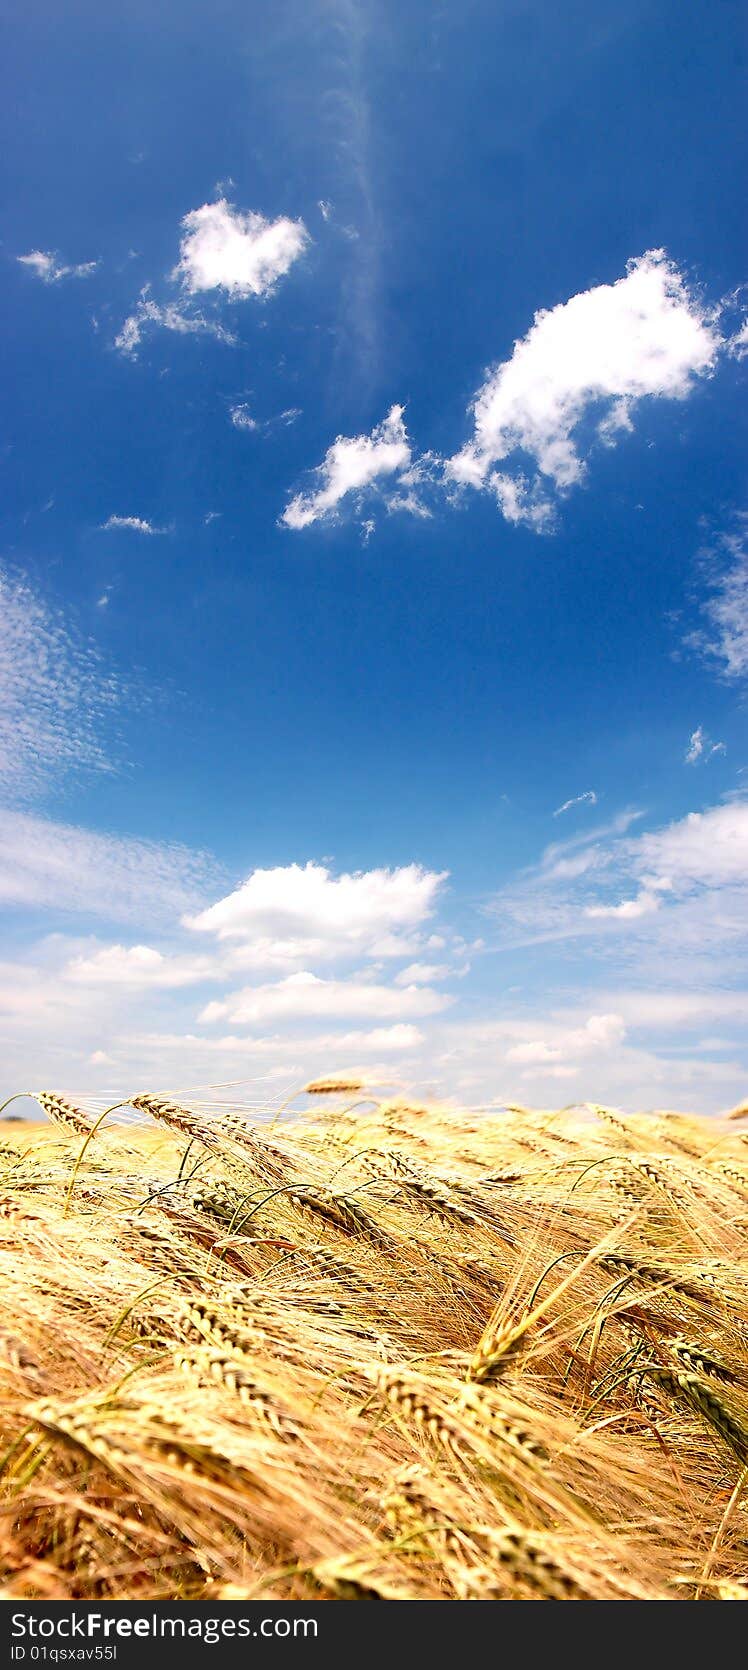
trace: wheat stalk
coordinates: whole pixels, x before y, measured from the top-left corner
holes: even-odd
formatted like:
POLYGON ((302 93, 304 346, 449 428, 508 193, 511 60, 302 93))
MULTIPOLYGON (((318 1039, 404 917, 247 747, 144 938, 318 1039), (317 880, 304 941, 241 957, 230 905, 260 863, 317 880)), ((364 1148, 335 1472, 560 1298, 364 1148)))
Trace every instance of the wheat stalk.
POLYGON ((42 1108, 54 1122, 73 1136, 88 1136, 91 1131, 91 1121, 83 1111, 63 1097, 52 1092, 42 1091, 37 1093, 36 1100, 42 1108))

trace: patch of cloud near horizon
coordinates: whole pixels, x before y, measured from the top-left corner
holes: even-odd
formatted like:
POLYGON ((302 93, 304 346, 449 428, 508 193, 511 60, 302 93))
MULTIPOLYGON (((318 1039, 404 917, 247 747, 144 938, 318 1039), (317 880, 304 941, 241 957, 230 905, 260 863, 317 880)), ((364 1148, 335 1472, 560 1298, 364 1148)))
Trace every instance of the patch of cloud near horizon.
POLYGON ((306 492, 297 493, 290 501, 280 519, 289 529, 300 530, 315 522, 334 520, 344 498, 352 498, 356 509, 360 509, 363 499, 374 491, 380 494, 388 510, 405 510, 417 515, 429 515, 428 511, 419 498, 417 489, 423 473, 424 463, 415 464, 404 420, 404 406, 393 405, 383 421, 369 433, 351 437, 338 436, 328 450, 322 463, 313 473, 313 486, 306 492))
POLYGON ((119 707, 129 694, 123 682, 106 665, 94 645, 80 636, 62 613, 51 608, 25 581, 0 568, 0 787, 23 801, 36 797, 51 777, 81 770, 108 771, 113 769, 109 751, 101 739, 101 730, 110 730, 119 707))
POLYGON ((98 260, 71 265, 60 262, 57 256, 51 252, 36 250, 25 255, 16 257, 18 263, 28 268, 43 282, 47 284, 55 283, 67 278, 84 278, 90 276, 99 266, 98 260))
POLYGON ((492 492, 506 520, 544 532, 553 527, 558 499, 585 479, 588 455, 596 444, 612 445, 631 428, 638 403, 649 396, 683 401, 699 378, 712 371, 726 343, 715 324, 718 310, 704 306, 664 250, 656 248, 629 262, 625 277, 580 293, 548 310, 539 310, 527 335, 515 343, 511 357, 489 372, 473 403, 474 437, 446 463, 446 476, 455 489, 474 488, 492 492))
POLYGON ((590 1015, 582 1027, 564 1029, 555 1026, 542 1039, 534 1038, 511 1045, 506 1051, 505 1059, 508 1063, 526 1067, 551 1066, 564 1063, 569 1064, 570 1059, 622 1043, 626 1034, 626 1027, 622 1017, 615 1013, 590 1015))
POLYGON ((344 980, 320 978, 309 971, 301 971, 279 982, 258 987, 249 987, 228 995, 225 1000, 210 1002, 198 1017, 204 1024, 224 1020, 235 1025, 257 1026, 280 1021, 317 1020, 338 1021, 376 1019, 418 1018, 440 1012, 450 1004, 450 998, 421 986, 395 987, 354 979, 344 980))
MULTIPOLYGON (((447 876, 415 865, 342 874, 315 862, 254 870, 242 884, 221 896, 219 872, 209 857, 180 848, 116 838, 36 819, 0 814, 0 902, 74 913, 74 935, 50 932, 0 979, 0 1032, 17 1024, 11 988, 16 974, 27 992, 33 985, 35 1013, 45 1019, 43 1060, 75 1062, 76 1038, 89 1064, 111 1071, 142 1072, 161 1041, 165 1054, 159 1070, 173 1078, 186 1068, 212 1078, 218 1058, 240 1076, 244 1059, 273 1070, 281 1060, 304 1076, 304 1063, 325 1058, 339 1066, 355 1057, 404 1060, 425 1041, 414 1022, 441 1015, 455 999, 431 984, 450 974, 449 965, 407 959, 445 949, 445 940, 429 925, 447 876), (106 921, 134 924, 133 943, 80 937, 79 922, 97 914, 106 921), (253 969, 263 970, 254 984, 239 983, 253 969), (390 965, 397 971, 394 980, 381 972, 390 965)), ((29 1046, 18 1036, 8 1061, 20 1061, 29 1046)))

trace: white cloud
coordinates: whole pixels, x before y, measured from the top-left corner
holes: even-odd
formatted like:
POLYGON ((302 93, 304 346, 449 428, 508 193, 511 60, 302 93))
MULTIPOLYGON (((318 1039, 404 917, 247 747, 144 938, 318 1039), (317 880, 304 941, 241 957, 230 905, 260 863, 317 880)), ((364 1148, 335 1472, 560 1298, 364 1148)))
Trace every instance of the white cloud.
MULTIPOLYGON (((532 1018, 509 1016, 499 1019, 466 1020, 464 1016, 442 1023, 430 1057, 431 1074, 443 1073, 452 1092, 480 1107, 488 1093, 493 1105, 520 1100, 534 1106, 555 1107, 559 1102, 558 1084, 569 1083, 562 1099, 599 1102, 628 1109, 678 1107, 710 1113, 729 1106, 744 1092, 745 1066, 734 1043, 727 1046, 731 1053, 715 1060, 701 1054, 698 1039, 679 1051, 668 1048, 668 1035, 660 1031, 656 1050, 650 1041, 646 1046, 629 1034, 625 992, 615 1011, 590 1013, 590 1009, 539 1014, 532 1018), (508 1053, 519 1048, 522 1059, 508 1061, 508 1053), (603 1021, 602 1033, 596 1033, 598 1022, 603 1021)), ((631 1027, 637 1025, 638 1006, 632 1004, 631 1027)))
POLYGON ((324 977, 307 966, 289 977, 286 970, 311 943, 321 959, 358 957, 361 950, 400 957, 414 943, 427 947, 429 935, 416 931, 431 913, 442 878, 415 867, 336 877, 315 864, 253 874, 246 885, 204 911, 199 906, 221 889, 216 867, 208 857, 177 847, 107 836, 26 816, 0 813, 0 904, 36 912, 73 913, 73 933, 52 932, 16 960, 0 966, 0 1055, 9 1092, 21 1081, 81 1086, 81 1064, 110 1095, 148 1074, 174 1085, 198 1078, 246 1077, 245 1061, 259 1074, 282 1072, 302 1083, 315 1065, 357 1056, 384 1061, 403 1060, 425 1042, 413 1021, 442 1014, 452 1000, 416 979, 404 986, 384 982, 374 961, 350 977, 324 977), (108 923, 135 924, 133 938, 110 941, 81 936, 80 925, 98 916, 108 923), (238 972, 255 963, 282 969, 284 974, 236 990, 238 972), (174 932, 179 918, 183 923, 204 920, 215 930, 206 947, 174 932), (304 930, 305 940, 270 938, 266 930, 304 930), (211 983, 219 1000, 209 1004, 198 988, 211 983))
POLYGON ((136 990, 151 988, 179 988, 217 977, 218 971, 211 959, 183 956, 169 956, 146 944, 139 944, 129 947, 119 944, 112 944, 73 958, 63 968, 63 977, 75 984, 100 986, 129 987, 136 990))
POLYGON ((61 613, 54 611, 24 581, 0 570, 0 785, 25 800, 39 792, 51 775, 82 769, 112 770, 108 750, 100 739, 101 730, 111 730, 121 703, 129 697, 125 686, 105 664, 93 646, 80 638, 61 613))
POLYGON ((744 358, 748 353, 748 320, 747 318, 729 340, 728 348, 731 355, 740 360, 744 358))
POLYGON ((131 1059, 137 1055, 157 1063, 160 1074, 166 1069, 170 1082, 189 1062, 191 1070, 202 1068, 212 1076, 216 1059, 220 1062, 239 1063, 245 1058, 255 1059, 269 1067, 276 1066, 279 1060, 285 1061, 300 1085, 307 1075, 303 1062, 321 1057, 327 1063, 358 1055, 385 1054, 410 1052, 424 1042, 423 1033, 412 1024, 399 1023, 392 1026, 364 1031, 315 1034, 290 1041, 287 1035, 279 1034, 258 1037, 230 1034, 218 1037, 204 1037, 194 1033, 178 1034, 148 1033, 126 1040, 131 1059))
POLYGON ((748 799, 734 799, 635 836, 625 831, 599 831, 585 842, 553 846, 539 863, 500 892, 489 909, 501 924, 501 945, 521 945, 599 936, 601 952, 634 958, 690 957, 718 956, 726 968, 729 948, 748 940, 748 799))
POLYGON ((355 980, 323 979, 306 970, 290 976, 278 983, 236 991, 221 1002, 210 1002, 199 1018, 207 1024, 226 1019, 234 1025, 256 1026, 281 1021, 315 1019, 339 1020, 386 1019, 405 1016, 415 1018, 437 1013, 449 1005, 450 998, 416 985, 402 989, 355 980))
POLYGON ((687 636, 686 643, 716 664, 723 677, 729 681, 740 681, 748 677, 748 547, 746 540, 748 517, 743 516, 738 531, 723 536, 713 551, 703 554, 708 583, 708 594, 702 605, 702 613, 707 626, 687 636))
POLYGON ((584 791, 584 792, 577 796, 569 799, 557 808, 553 813, 554 818, 562 815, 575 806, 587 803, 593 806, 597 804, 598 797, 594 790, 584 791))
POLYGON ((618 1013, 604 1014, 591 1014, 582 1027, 567 1029, 560 1027, 551 1028, 545 1038, 529 1040, 512 1046, 506 1051, 506 1062, 528 1066, 569 1061, 569 1057, 583 1055, 621 1043, 626 1035, 625 1023, 618 1013))
POLYGON ((252 432, 258 429, 258 422, 252 417, 247 403, 240 403, 233 406, 230 410, 230 415, 233 426, 240 430, 252 432))
POLYGON ((705 743, 705 733, 700 725, 690 736, 689 743, 684 757, 685 763, 694 764, 703 756, 705 743))
POLYGON ((426 985, 441 981, 448 977, 452 971, 448 964, 432 964, 415 962, 410 964, 398 973, 395 978, 395 984, 400 986, 421 985, 426 985))
POLYGON ((566 946, 560 974, 564 1008, 552 1006, 557 970, 544 950, 539 995, 534 994, 532 967, 513 957, 509 989, 501 976, 451 1012, 432 983, 449 975, 442 936, 424 927, 444 879, 415 867, 339 878, 315 864, 254 873, 245 885, 204 911, 193 902, 188 922, 208 918, 213 939, 175 935, 175 920, 195 895, 216 897, 217 877, 200 854, 103 837, 33 819, 0 815, 0 876, 6 900, 81 914, 135 924, 115 942, 51 933, 24 958, 0 964, 0 1047, 7 1088, 47 1081, 70 1090, 94 1083, 111 1098, 141 1080, 204 1097, 216 1080, 242 1080, 241 1096, 267 1103, 278 1091, 267 1075, 283 1073, 288 1093, 312 1075, 361 1061, 419 1093, 453 1094, 479 1107, 487 1096, 550 1105, 573 1097, 636 1105, 720 1108, 739 1100, 748 1063, 740 1059, 748 992, 736 987, 748 942, 748 884, 745 879, 748 833, 735 802, 634 837, 631 812, 576 841, 554 844, 537 870, 517 881, 506 919, 540 939, 582 931, 587 936, 573 1008, 569 1001, 572 971, 566 946), (237 970, 255 960, 296 957, 314 933, 318 958, 356 958, 354 975, 325 977, 308 961, 291 979, 273 973, 238 991, 237 970), (618 905, 645 892, 661 900, 660 909, 633 919, 618 915, 618 905), (416 937, 421 953, 385 982, 382 953, 398 954, 416 937), (614 959, 614 982, 590 984, 591 952, 614 959), (607 920, 584 917, 589 905, 611 909, 607 920), (207 1006, 201 983, 212 982, 218 1001, 207 1006))
POLYGON ((32 908, 43 907, 101 917, 114 921, 171 925, 182 912, 197 905, 211 885, 215 888, 220 871, 210 857, 182 846, 107 835, 4 809, 0 814, 0 904, 32 908))
POLYGON ((106 522, 101 524, 100 531, 107 531, 126 530, 136 532, 147 536, 162 535, 169 531, 165 528, 156 526, 146 519, 135 516, 123 516, 114 514, 109 516, 106 522))
POLYGON ((150 295, 150 285, 146 285, 142 291, 134 312, 127 317, 114 341, 115 348, 131 359, 136 356, 144 335, 147 331, 160 328, 180 335, 207 334, 228 345, 236 345, 237 337, 216 319, 210 318, 199 312, 187 311, 183 305, 173 302, 158 304, 150 295))
POLYGON ((660 880, 666 879, 675 891, 684 892, 701 887, 715 888, 735 884, 748 888, 748 799, 713 807, 703 812, 694 812, 658 831, 645 833, 638 838, 633 860, 639 868, 653 871, 660 880))
POLYGON ((37 250, 16 258, 18 262, 31 270, 45 283, 54 283, 68 277, 77 278, 85 278, 95 271, 99 264, 97 260, 75 265, 62 264, 54 254, 37 250))
POLYGON ((610 905, 587 906, 585 910, 586 918, 631 921, 653 913, 660 908, 662 901, 661 896, 650 888, 643 888, 635 897, 610 905))
MULTIPOLYGON (((333 518, 342 500, 352 494, 357 506, 365 494, 385 482, 396 489, 404 482, 412 464, 411 448, 404 421, 402 405, 394 405, 383 421, 368 434, 350 438, 338 437, 328 450, 322 463, 315 472, 316 487, 309 492, 295 494, 280 518, 286 526, 295 530, 302 529, 319 520, 333 518)), ((405 508, 399 502, 394 508, 405 508)))
POLYGON ((267 295, 303 252, 309 241, 309 235, 303 222, 282 217, 270 222, 257 212, 242 213, 223 198, 189 212, 182 220, 183 234, 180 245, 180 260, 173 274, 191 294, 220 288, 237 298, 267 295))
POLYGON ((617 989, 607 995, 629 1028, 660 1030, 664 1028, 689 1032, 696 1026, 717 1021, 723 1026, 738 1022, 743 1028, 748 1019, 748 990, 732 990, 721 984, 708 989, 652 988, 617 989))
POLYGON ((584 453, 598 440, 613 445, 617 433, 630 429, 636 403, 647 396, 683 400, 699 377, 710 372, 724 344, 711 313, 702 305, 663 250, 653 250, 629 263, 624 277, 581 293, 552 309, 538 312, 529 333, 515 344, 511 358, 489 373, 473 404, 474 436, 446 465, 447 476, 455 486, 484 488, 494 493, 507 520, 528 523, 539 532, 551 525, 555 498, 583 480, 586 468, 584 453), (533 462, 536 473, 528 480, 520 465, 510 473, 495 468, 516 454, 533 462), (586 428, 594 420, 591 437, 586 428))
POLYGON ((702 726, 698 726, 691 735, 684 757, 685 763, 693 765, 706 762, 716 754, 723 754, 727 751, 724 742, 713 743, 702 726))
POLYGON ((216 935, 219 940, 237 941, 256 955, 294 960, 305 954, 308 961, 367 951, 379 956, 403 954, 403 938, 421 925, 431 915, 446 874, 429 872, 416 865, 334 876, 326 866, 311 862, 255 871, 239 888, 207 909, 185 920, 190 928, 216 935))

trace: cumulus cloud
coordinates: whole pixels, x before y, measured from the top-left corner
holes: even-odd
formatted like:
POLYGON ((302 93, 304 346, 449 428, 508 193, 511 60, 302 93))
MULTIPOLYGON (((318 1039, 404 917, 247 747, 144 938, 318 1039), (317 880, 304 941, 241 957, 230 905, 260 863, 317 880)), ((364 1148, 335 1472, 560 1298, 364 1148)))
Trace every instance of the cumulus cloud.
POLYGON ((280 1021, 314 1019, 389 1019, 399 1017, 415 1018, 437 1013, 449 1005, 450 998, 415 984, 402 989, 355 980, 322 979, 307 970, 290 976, 278 983, 244 989, 229 995, 224 1001, 210 1002, 199 1018, 209 1023, 227 1019, 231 1024, 253 1026, 280 1021))
POLYGON ((685 763, 692 765, 706 762, 716 754, 723 754, 727 751, 724 742, 713 743, 702 726, 698 726, 691 734, 684 757, 685 763))
POLYGON ((126 530, 149 536, 165 534, 168 530, 165 528, 156 526, 146 519, 136 516, 124 516, 113 513, 100 527, 100 531, 107 531, 126 530))
POLYGON ((748 889, 748 799, 712 807, 702 812, 693 812, 659 830, 644 833, 638 839, 633 859, 639 868, 654 872, 656 877, 680 892, 702 887, 718 888, 736 883, 748 889))
POLYGON ((401 955, 410 935, 431 915, 447 873, 428 872, 417 865, 334 876, 328 867, 311 862, 254 871, 240 887, 207 909, 186 918, 187 927, 216 936, 219 941, 235 941, 240 952, 246 948, 251 957, 292 961, 304 955, 310 961, 367 951, 379 956, 401 955))
POLYGON ((724 343, 711 311, 698 300, 664 250, 653 250, 629 262, 625 276, 613 283, 594 287, 549 310, 538 311, 528 335, 515 343, 512 356, 489 373, 473 404, 474 435, 467 445, 447 462, 445 473, 454 486, 491 490, 507 520, 526 523, 541 532, 552 524, 556 499, 584 479, 587 454, 596 440, 609 445, 631 427, 637 403, 647 396, 683 400, 699 378, 713 369, 724 343), (497 469, 514 459, 514 468, 497 469))
POLYGON ((571 809, 575 806, 587 803, 593 806, 597 804, 598 796, 594 790, 589 790, 567 800, 553 812, 553 817, 559 817, 571 809))
POLYGON ((25 800, 40 792, 50 776, 82 769, 111 770, 112 729, 121 705, 131 697, 124 684, 106 666, 93 645, 82 639, 64 616, 50 607, 26 582, 0 569, 0 786, 25 800), (110 747, 101 739, 104 732, 108 733, 110 747))
POLYGON ((352 495, 356 507, 360 505, 365 495, 386 485, 392 508, 411 508, 415 505, 412 452, 404 421, 404 407, 394 404, 383 421, 369 433, 350 438, 338 437, 328 450, 322 463, 314 473, 315 484, 307 493, 301 492, 292 497, 280 520, 290 529, 300 530, 319 520, 330 520, 335 516, 342 499, 352 495), (412 495, 412 504, 403 504, 401 500, 412 495))
POLYGON ((55 283, 65 278, 85 278, 94 272, 100 263, 96 260, 73 265, 62 264, 54 253, 36 250, 16 258, 19 263, 27 267, 44 283, 55 283))
POLYGON ((309 235, 303 222, 282 216, 271 222, 258 213, 238 211, 225 197, 189 212, 182 220, 183 234, 180 245, 180 258, 173 274, 190 294, 219 289, 225 290, 233 298, 262 297, 270 293, 279 279, 285 275, 307 246, 309 235))
POLYGON ((159 328, 181 335, 207 334, 228 345, 236 345, 237 337, 217 320, 175 302, 157 303, 150 293, 150 285, 146 285, 142 291, 134 312, 127 317, 114 340, 114 347, 129 358, 136 358, 145 333, 159 328))

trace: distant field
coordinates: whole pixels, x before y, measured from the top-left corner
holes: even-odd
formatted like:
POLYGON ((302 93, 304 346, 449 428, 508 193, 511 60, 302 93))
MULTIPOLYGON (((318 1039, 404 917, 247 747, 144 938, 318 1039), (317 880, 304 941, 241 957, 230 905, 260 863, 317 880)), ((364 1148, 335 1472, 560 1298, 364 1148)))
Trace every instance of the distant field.
POLYGON ((748 1149, 743 1124, 668 1113, 624 1116, 600 1107, 552 1112, 515 1108, 483 1115, 365 1099, 355 1084, 322 1085, 310 1115, 261 1124, 140 1097, 141 1126, 106 1120, 88 1141, 93 1116, 57 1097, 43 1098, 46 1123, 0 1125, 0 1595, 9 1598, 507 1599, 748 1598, 748 1149))

